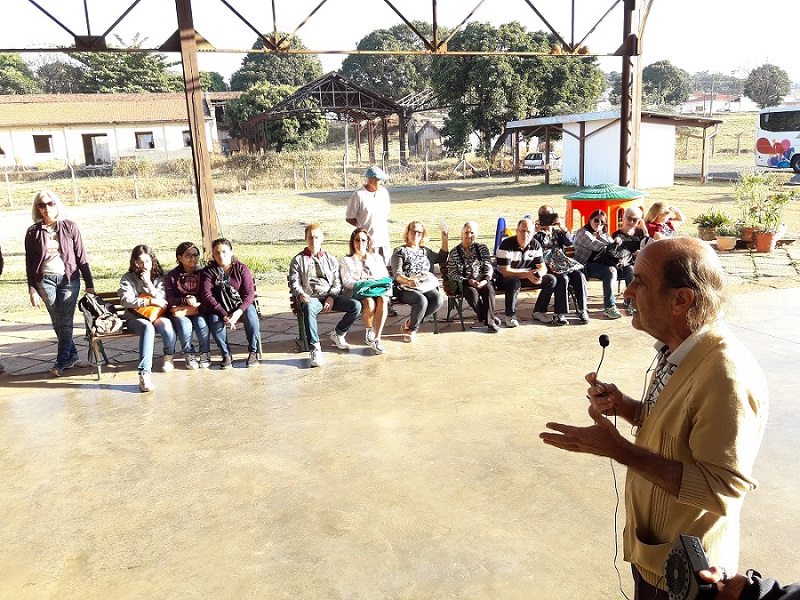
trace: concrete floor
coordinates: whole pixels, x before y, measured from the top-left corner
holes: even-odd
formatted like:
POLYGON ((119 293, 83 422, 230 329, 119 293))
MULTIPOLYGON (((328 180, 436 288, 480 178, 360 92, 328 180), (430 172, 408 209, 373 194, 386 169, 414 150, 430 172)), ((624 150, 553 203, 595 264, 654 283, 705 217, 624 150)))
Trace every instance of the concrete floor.
MULTIPOLYGON (((650 338, 632 329, 628 318, 555 328, 531 322, 528 299, 521 328, 493 335, 448 324, 437 337, 426 324, 415 345, 402 344, 396 324, 389 327, 386 356, 375 356, 358 345, 348 354, 325 346, 327 366, 310 370, 305 354, 296 353, 291 319, 285 314, 264 319, 268 331, 261 369, 155 373, 156 393, 139 394, 134 363, 125 363, 98 382, 87 367, 61 379, 47 378, 37 360, 53 350, 47 326, 3 328, 1 348, 7 354, 9 337, 25 337, 24 350, 9 359, 13 374, 0 379, 0 550, 0 599, 236 599, 621 598, 614 566, 615 486, 609 461, 547 448, 536 438, 548 420, 588 424, 583 374, 598 367, 598 334, 611 336, 601 374, 637 396, 652 354, 650 338)), ((741 564, 788 581, 800 580, 800 525, 794 513, 800 491, 797 443, 800 408, 797 403, 800 288, 734 297, 730 320, 735 331, 759 359, 769 379, 772 397, 769 424, 756 470, 762 486, 745 501, 741 564)), ((623 587, 630 596, 629 567, 619 559, 623 587)), ((622 490, 625 469, 616 466, 617 486, 622 490)), ((356 344, 363 338, 360 326, 348 338, 356 344)), ((625 517, 621 508, 615 524, 619 534, 625 517)))

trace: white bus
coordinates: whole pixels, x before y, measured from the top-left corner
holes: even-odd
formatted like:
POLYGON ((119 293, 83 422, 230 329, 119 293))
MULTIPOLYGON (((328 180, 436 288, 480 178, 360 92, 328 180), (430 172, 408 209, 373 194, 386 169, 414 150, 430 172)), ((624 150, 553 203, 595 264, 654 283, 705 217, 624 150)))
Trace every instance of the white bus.
POLYGON ((759 113, 756 128, 756 142, 755 165, 760 166, 778 168, 792 168, 796 173, 800 173, 800 105, 791 107, 773 107, 762 109, 759 113))

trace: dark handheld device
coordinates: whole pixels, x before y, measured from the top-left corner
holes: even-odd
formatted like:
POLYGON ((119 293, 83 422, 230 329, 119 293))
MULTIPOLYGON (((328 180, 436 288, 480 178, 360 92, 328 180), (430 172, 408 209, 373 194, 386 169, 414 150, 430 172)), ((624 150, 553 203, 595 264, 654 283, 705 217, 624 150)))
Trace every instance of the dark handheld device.
POLYGON ((680 535, 674 544, 667 557, 664 568, 666 582, 670 600, 705 600, 714 598, 717 594, 717 588, 715 584, 711 584, 700 578, 699 571, 710 569, 709 562, 699 538, 694 536, 680 535))
POLYGON ((538 217, 538 221, 541 226, 551 226, 557 221, 559 217, 558 213, 547 213, 545 214, 540 214, 538 217))

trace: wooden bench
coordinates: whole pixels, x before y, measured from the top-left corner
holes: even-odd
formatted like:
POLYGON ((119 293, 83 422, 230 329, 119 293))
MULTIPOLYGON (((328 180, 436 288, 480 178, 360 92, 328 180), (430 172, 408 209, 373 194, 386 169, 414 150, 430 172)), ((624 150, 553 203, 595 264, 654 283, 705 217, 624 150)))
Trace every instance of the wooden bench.
MULTIPOLYGON (((123 327, 119 331, 109 334, 97 335, 92 330, 92 323, 84 316, 86 331, 85 338, 89 345, 89 354, 88 358, 90 363, 94 360, 97 372, 97 379, 101 381, 102 373, 102 368, 100 359, 101 355, 104 363, 108 366, 111 362, 104 349, 103 340, 118 339, 129 337, 139 337, 139 333, 130 332, 125 324, 126 318, 126 310, 122 305, 118 292, 96 292, 96 296, 106 302, 109 309, 123 321, 123 327)), ((257 349, 259 361, 263 354, 260 327, 257 333, 257 349)), ((253 303, 260 324, 261 314, 257 293, 253 303)))

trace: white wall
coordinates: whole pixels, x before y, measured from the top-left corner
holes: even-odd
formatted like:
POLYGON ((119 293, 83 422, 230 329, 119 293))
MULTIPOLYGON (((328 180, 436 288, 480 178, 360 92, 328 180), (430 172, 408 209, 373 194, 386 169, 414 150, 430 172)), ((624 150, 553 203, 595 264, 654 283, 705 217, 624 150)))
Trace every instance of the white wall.
MULTIPOLYGON (((675 126, 642 123, 640 133, 639 188, 665 187, 673 185, 674 177, 675 126)), ((620 135, 618 122, 600 131, 602 127, 610 123, 610 119, 586 122, 586 134, 598 132, 585 140, 585 160, 584 185, 589 186, 605 183, 617 184, 619 180, 619 159, 620 135)), ((579 141, 565 132, 562 143, 563 151, 562 182, 579 183, 579 141)), ((579 123, 565 123, 563 128, 577 136, 579 132, 579 123)))

